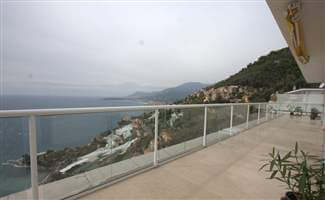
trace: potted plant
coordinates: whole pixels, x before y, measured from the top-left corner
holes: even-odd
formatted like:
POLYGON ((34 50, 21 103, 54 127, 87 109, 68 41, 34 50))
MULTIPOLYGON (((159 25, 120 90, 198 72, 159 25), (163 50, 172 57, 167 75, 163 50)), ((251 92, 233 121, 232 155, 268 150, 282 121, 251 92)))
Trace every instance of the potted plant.
POLYGON ((312 120, 316 120, 314 119, 318 118, 320 112, 319 112, 317 108, 312 108, 311 110, 310 119, 312 120))
POLYGON ((264 164, 261 166, 260 170, 264 170, 268 173, 270 173, 269 179, 274 179, 286 184, 288 190, 289 190, 281 200, 321 200, 325 199, 324 192, 324 188, 325 184, 324 179, 325 178, 324 171, 324 159, 319 158, 319 156, 311 155, 303 151, 298 149, 298 143, 296 143, 295 148, 283 155, 277 150, 273 148, 272 152, 268 154, 268 159, 264 160, 264 164))
POLYGON ((294 115, 298 116, 302 116, 303 115, 303 111, 302 107, 298 106, 296 107, 295 107, 294 111, 294 115))
POLYGON ((290 116, 293 116, 294 115, 295 105, 289 104, 288 103, 287 107, 290 113, 290 116))

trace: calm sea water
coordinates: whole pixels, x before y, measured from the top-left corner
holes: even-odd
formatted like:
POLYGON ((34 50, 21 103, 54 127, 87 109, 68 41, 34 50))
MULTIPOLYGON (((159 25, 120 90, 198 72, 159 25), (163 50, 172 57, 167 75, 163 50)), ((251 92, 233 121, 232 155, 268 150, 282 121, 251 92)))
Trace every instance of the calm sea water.
MULTIPOLYGON (((108 113, 92 114, 55 116, 37 117, 37 130, 38 152, 43 152, 49 149, 60 149, 88 144, 93 137, 109 129, 116 127, 117 122, 126 115, 131 116, 141 114, 132 112, 133 113, 108 113)), ((30 187, 30 174, 29 169, 3 165, 1 164, 9 160, 15 160, 21 157, 25 153, 29 153, 28 126, 27 118, 11 118, 1 119, 0 117, 0 197, 23 190, 30 187)), ((106 100, 100 97, 57 97, 35 96, 1 96, 1 110, 14 109, 31 109, 54 108, 84 107, 107 106, 120 106, 143 105, 144 102, 132 100, 106 100)))

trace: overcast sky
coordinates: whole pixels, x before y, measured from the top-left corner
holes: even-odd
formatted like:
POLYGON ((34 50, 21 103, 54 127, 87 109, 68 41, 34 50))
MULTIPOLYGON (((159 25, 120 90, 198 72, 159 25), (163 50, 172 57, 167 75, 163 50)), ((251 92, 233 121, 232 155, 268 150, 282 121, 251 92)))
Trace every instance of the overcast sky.
POLYGON ((24 94, 63 95, 91 95, 116 96, 125 95, 136 90, 154 90, 174 86, 191 81, 197 81, 205 83, 213 83, 226 78, 270 51, 287 46, 277 26, 269 9, 264 1, 248 1, 228 3, 224 1, 215 3, 160 3, 89 3, 57 2, 37 3, 22 1, 8 2, 3 3, 3 11, 4 22, 3 26, 4 36, 3 46, 4 60, 1 73, 2 93, 7 94, 17 93, 24 94))

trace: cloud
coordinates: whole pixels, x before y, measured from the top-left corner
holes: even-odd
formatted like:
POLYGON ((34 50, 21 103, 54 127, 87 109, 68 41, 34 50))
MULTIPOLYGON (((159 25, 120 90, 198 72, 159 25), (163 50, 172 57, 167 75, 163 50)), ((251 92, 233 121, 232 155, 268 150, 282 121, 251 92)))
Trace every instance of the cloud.
MULTIPOLYGON (((120 88, 125 83, 124 90, 130 92, 135 90, 171 87, 189 81, 198 81, 206 83, 211 83, 221 80, 234 73, 268 51, 284 47, 286 44, 265 2, 241 3, 217 3, 211 6, 198 3, 174 5, 162 4, 149 6, 135 3, 131 5, 118 4, 118 6, 89 4, 81 5, 72 3, 59 5, 53 2, 34 4, 16 1, 12 4, 5 4, 5 33, 3 78, 2 82, 7 93, 17 93, 42 94, 47 95, 47 87, 54 88, 50 94, 66 94, 69 88, 88 91, 95 88, 120 88), (132 91, 126 88, 132 86, 132 91)), ((111 89, 111 93, 122 94, 118 90, 111 89)), ((100 95, 104 92, 100 89, 93 94, 100 95)), ((77 92, 83 96, 86 92, 77 92)))

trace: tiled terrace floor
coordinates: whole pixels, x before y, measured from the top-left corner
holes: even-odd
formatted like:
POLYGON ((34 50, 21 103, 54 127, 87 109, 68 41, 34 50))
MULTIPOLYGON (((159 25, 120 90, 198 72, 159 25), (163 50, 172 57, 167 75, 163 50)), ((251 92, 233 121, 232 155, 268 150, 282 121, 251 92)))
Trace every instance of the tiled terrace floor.
POLYGON ((97 191, 80 199, 187 199, 274 199, 278 200, 285 190, 285 187, 277 182, 264 179, 267 175, 263 172, 257 171, 265 154, 271 151, 273 146, 282 150, 288 150, 292 148, 297 140, 301 148, 307 151, 320 154, 323 140, 321 126, 319 121, 311 121, 307 119, 292 118, 285 116, 278 119, 264 123, 256 127, 243 132, 240 134, 196 152, 134 177, 97 191))

